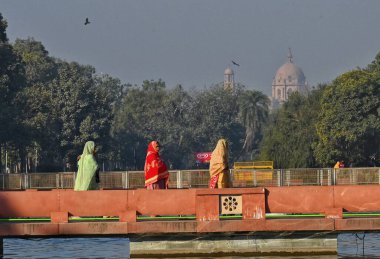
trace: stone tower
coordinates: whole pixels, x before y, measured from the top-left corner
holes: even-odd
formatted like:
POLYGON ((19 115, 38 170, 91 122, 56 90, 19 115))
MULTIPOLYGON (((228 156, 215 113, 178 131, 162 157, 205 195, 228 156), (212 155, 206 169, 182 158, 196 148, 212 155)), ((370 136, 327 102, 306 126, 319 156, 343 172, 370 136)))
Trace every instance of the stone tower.
POLYGON ((234 87, 234 71, 229 67, 225 69, 224 74, 224 89, 227 90, 232 90, 234 87))

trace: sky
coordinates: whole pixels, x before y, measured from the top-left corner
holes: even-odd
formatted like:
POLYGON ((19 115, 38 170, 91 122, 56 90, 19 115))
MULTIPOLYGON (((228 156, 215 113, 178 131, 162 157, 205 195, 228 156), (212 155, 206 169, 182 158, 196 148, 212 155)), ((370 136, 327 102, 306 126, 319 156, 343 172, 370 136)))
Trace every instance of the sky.
POLYGON ((272 80, 278 68, 287 61, 288 47, 292 49, 294 63, 302 69, 310 86, 330 82, 341 74, 358 67, 364 67, 373 61, 380 48, 380 1, 374 0, 119 0, 0 0, 0 12, 8 22, 7 34, 10 41, 32 37, 43 44, 51 56, 71 62, 75 61, 84 65, 91 65, 96 68, 97 73, 105 73, 120 79, 124 83, 141 85, 144 80, 164 80, 169 89, 180 84, 186 89, 196 88, 201 89, 223 81, 223 72, 229 66, 235 71, 235 81, 245 85, 249 89, 258 90, 270 95, 272 80), (85 17, 89 18, 90 24, 84 25, 85 17), (232 60, 241 66, 232 65, 232 60))

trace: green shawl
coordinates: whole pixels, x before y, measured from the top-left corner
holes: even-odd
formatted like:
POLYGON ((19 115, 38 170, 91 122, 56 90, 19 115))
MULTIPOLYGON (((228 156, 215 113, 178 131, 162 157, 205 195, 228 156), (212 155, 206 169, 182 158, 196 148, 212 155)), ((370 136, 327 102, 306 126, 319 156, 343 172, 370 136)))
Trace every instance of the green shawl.
POLYGON ((98 165, 94 157, 95 143, 92 141, 88 141, 85 145, 83 152, 78 162, 78 171, 76 176, 74 190, 77 191, 82 191, 98 189, 98 185, 96 182, 96 172, 98 169, 98 165))

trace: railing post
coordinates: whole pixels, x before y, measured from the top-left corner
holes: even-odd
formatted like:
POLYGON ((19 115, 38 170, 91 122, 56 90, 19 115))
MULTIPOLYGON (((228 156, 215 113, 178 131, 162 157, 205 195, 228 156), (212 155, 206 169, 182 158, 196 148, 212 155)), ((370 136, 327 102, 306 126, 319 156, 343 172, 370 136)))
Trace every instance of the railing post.
POLYGON ((253 183, 256 188, 257 185, 257 172, 254 168, 253 173, 253 183))
POLYGON ((286 179, 285 180, 285 184, 287 181, 287 186, 289 186, 291 182, 291 178, 290 171, 285 169, 282 170, 285 170, 285 175, 286 179))
POLYGON ((181 189, 183 185, 182 184, 182 174, 180 170, 178 171, 177 172, 177 189, 181 189))
POLYGON ((277 177, 277 186, 280 187, 281 185, 281 179, 282 177, 281 170, 274 170, 275 173, 276 171, 277 177))
POLYGON ((318 170, 316 171, 317 175, 317 181, 316 185, 321 185, 321 179, 320 174, 320 170, 318 170))
POLYGON ((321 170, 318 170, 319 174, 319 179, 321 187, 323 184, 323 169, 319 169, 321 170))
POLYGON ((24 188, 26 189, 24 190, 29 189, 29 178, 28 180, 29 175, 25 174, 23 176, 24 188))
POLYGON ((22 175, 23 175, 21 172, 18 178, 19 182, 18 180, 19 184, 18 189, 21 190, 22 188, 22 181, 23 183, 22 179, 22 175))
POLYGON ((125 188, 128 189, 129 189, 129 175, 128 171, 126 171, 125 176, 125 188))
POLYGON ((331 169, 327 169, 328 175, 328 179, 327 177, 328 183, 327 183, 330 187, 332 180, 332 178, 331 169))
POLYGON ((231 184, 233 185, 229 187, 234 187, 234 180, 235 182, 234 177, 233 169, 229 169, 229 172, 228 170, 229 174, 230 184, 231 184))
POLYGON ((59 189, 59 173, 57 173, 56 176, 56 189, 59 189))

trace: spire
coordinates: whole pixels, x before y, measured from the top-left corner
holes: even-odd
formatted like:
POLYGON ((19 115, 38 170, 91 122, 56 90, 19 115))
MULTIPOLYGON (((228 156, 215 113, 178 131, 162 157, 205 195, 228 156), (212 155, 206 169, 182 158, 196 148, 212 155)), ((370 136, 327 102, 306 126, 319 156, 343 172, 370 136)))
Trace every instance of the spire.
POLYGON ((291 48, 289 48, 288 58, 290 63, 293 63, 293 56, 292 55, 291 48))

